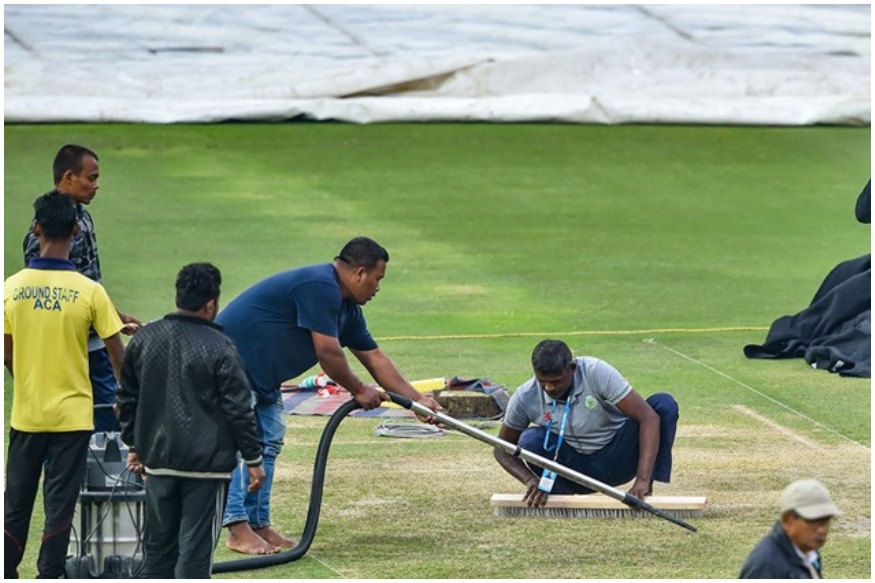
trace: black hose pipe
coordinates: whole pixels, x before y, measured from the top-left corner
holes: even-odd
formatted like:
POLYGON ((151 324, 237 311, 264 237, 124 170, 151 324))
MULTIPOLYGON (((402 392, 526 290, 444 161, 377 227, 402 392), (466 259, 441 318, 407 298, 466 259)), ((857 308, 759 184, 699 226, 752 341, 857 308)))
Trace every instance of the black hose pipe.
POLYGON ((269 567, 288 563, 299 559, 305 555, 313 541, 317 528, 320 513, 325 473, 330 445, 334 434, 341 421, 350 413, 361 406, 354 400, 350 400, 339 407, 330 418, 323 431, 316 453, 308 512, 304 530, 298 543, 295 547, 284 552, 236 560, 225 561, 213 564, 212 570, 213 574, 248 570, 269 567))

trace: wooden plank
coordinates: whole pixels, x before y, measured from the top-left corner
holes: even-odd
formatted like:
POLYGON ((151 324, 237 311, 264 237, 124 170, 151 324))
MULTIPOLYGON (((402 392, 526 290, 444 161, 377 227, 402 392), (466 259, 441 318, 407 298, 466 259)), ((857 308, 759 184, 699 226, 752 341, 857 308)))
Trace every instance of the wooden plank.
MULTIPOLYGON (((628 509, 628 505, 602 494, 592 494, 590 495, 550 495, 544 508, 571 509, 628 509)), ((648 496, 643 500, 655 508, 666 510, 704 510, 707 500, 707 496, 648 496)), ((528 505, 521 494, 496 494, 491 495, 490 505, 494 507, 524 507, 528 505)))

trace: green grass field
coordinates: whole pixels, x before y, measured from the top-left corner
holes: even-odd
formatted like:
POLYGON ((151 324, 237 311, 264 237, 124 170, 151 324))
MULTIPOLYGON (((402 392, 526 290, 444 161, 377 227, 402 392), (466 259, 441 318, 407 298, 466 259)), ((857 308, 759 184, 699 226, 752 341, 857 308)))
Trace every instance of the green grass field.
MULTIPOLYGON (((51 187, 51 160, 60 144, 77 141, 96 150, 101 158, 101 190, 90 209, 96 221, 105 285, 120 309, 149 321, 173 310, 173 283, 179 267, 193 261, 213 261, 223 272, 224 303, 266 275, 295 266, 330 260, 352 235, 369 235, 385 245, 392 256, 381 293, 364 309, 372 332, 409 378, 484 376, 513 388, 531 376, 528 360, 533 344, 548 335, 566 340, 576 353, 601 357, 616 366, 642 394, 670 390, 681 406, 673 483, 657 485, 657 493, 710 497, 696 535, 659 520, 507 519, 492 516, 488 498, 495 492, 519 492, 523 488, 498 468, 487 445, 457 434, 431 440, 404 440, 373 436, 374 420, 347 419, 334 440, 319 531, 308 556, 286 565, 228 576, 278 578, 731 578, 776 517, 778 494, 793 478, 816 477, 827 483, 845 515, 835 522, 823 555, 827 578, 871 577, 871 382, 812 370, 802 361, 745 360, 741 347, 762 341, 773 319, 805 308, 827 272, 841 261, 870 252, 870 229, 853 218, 855 198, 870 175, 870 128, 795 128, 444 124, 354 125, 336 124, 224 124, 199 126, 51 125, 5 126, 4 275, 21 269, 21 242, 35 197, 51 187)), ((288 417, 289 429, 275 484, 273 518, 279 530, 295 535, 303 528, 313 457, 325 418, 288 417)), ((34 577, 41 518, 36 517, 21 575, 34 577)), ((7 373, 4 393, 7 428, 13 386, 7 373)), ((216 560, 240 558, 220 545, 216 560)))

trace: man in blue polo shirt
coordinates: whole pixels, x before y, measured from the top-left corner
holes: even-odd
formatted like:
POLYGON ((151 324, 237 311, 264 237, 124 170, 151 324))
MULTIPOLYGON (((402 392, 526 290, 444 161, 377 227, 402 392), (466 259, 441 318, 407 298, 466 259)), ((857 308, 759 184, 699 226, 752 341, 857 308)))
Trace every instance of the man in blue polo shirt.
POLYGON ((246 474, 239 468, 235 471, 230 485, 223 525, 230 528, 226 545, 233 550, 249 554, 273 553, 296 544, 272 528, 270 520, 270 496, 276 458, 280 452, 285 432, 280 384, 301 374, 318 363, 328 376, 353 394, 353 398, 365 409, 377 408, 387 396, 363 382, 350 368, 342 347, 347 347, 365 367, 381 387, 413 399, 434 410, 442 410, 433 398, 421 394, 406 381, 391 359, 381 351, 368 330, 361 307, 377 294, 389 260, 388 252, 371 238, 357 237, 348 242, 332 262, 307 266, 273 275, 245 290, 218 315, 216 321, 237 346, 252 386, 255 415, 263 450, 266 478, 260 492, 247 493, 246 474))
MULTIPOLYGON (((516 390, 510 399, 499 434, 500 438, 609 485, 616 486, 634 480, 629 492, 640 499, 652 494, 652 481, 670 482, 672 463, 671 452, 675 436, 678 416, 678 404, 668 393, 657 393, 644 400, 615 368, 604 361, 590 357, 573 358, 567 344, 557 340, 544 340, 535 347, 531 358, 535 376, 516 390)), ((549 494, 591 493, 589 489, 561 476, 552 476, 542 468, 530 464, 495 447, 494 457, 506 471, 528 487, 524 498, 530 506, 544 506, 549 494)))

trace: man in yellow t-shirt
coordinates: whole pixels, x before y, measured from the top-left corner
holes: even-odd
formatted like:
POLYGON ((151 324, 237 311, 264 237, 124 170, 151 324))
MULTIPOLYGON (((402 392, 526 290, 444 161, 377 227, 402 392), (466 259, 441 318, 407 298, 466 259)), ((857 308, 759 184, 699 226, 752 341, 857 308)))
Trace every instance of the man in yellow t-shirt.
POLYGON ((88 446, 93 427, 93 398, 88 373, 87 341, 91 326, 104 339, 116 376, 120 374, 124 350, 119 334, 124 325, 106 292, 101 285, 78 273, 68 258, 73 237, 78 229, 76 205, 70 198, 53 190, 34 201, 35 218, 34 233, 40 242, 40 256, 32 260, 26 268, 11 276, 4 282, 4 364, 14 378, 13 401, 6 474, 4 531, 4 578, 15 578, 23 555, 40 476, 45 468, 43 483, 45 524, 37 565, 40 578, 58 578, 64 575, 65 561, 78 492, 84 476, 88 446))

